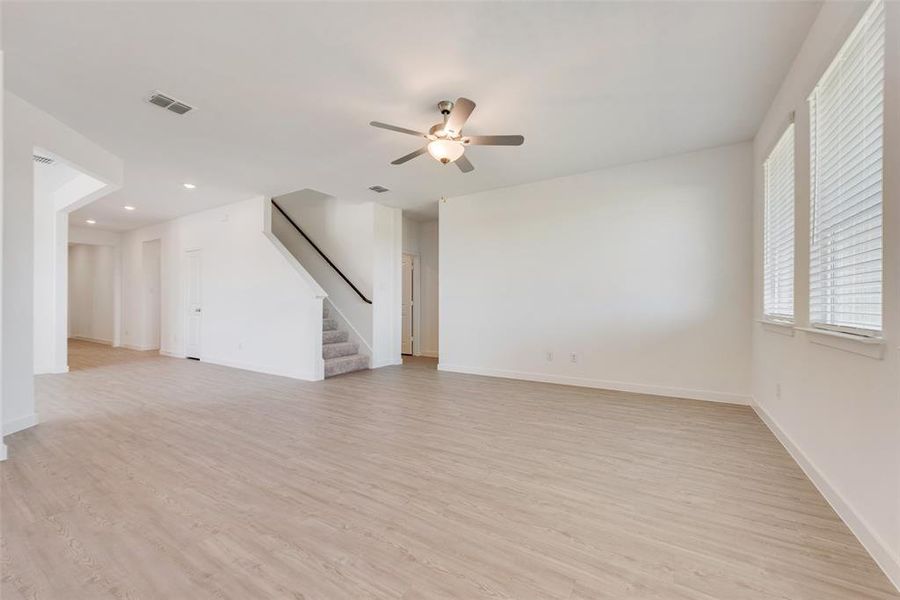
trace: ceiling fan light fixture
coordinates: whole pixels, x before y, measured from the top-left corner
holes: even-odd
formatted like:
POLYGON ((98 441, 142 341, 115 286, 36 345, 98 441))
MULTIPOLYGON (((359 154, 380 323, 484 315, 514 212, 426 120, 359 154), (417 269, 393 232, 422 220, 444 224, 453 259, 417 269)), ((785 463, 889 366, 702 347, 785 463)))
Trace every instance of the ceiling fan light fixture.
POLYGON ((430 155, 443 164, 447 164, 455 161, 463 155, 464 151, 464 147, 460 142, 446 139, 438 139, 430 142, 427 147, 430 155))

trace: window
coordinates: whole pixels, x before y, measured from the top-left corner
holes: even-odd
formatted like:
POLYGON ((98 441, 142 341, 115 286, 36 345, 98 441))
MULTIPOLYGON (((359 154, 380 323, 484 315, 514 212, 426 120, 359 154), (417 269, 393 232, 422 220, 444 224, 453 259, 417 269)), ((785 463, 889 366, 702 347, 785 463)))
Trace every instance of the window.
POLYGON ((790 124, 764 163, 765 191, 764 246, 764 289, 763 312, 766 319, 789 322, 794 319, 794 172, 794 125, 790 124))
POLYGON ((882 323, 882 187, 884 54, 884 0, 874 0, 817 85, 809 99, 811 123, 810 320, 813 326, 867 335, 879 335, 882 323))

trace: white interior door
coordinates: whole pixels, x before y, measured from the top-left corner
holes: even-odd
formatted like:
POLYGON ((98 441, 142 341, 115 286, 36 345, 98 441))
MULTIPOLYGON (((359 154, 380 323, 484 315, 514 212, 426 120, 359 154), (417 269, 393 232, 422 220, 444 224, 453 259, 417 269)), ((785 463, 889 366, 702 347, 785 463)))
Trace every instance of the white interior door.
POLYGON ((202 310, 201 299, 201 250, 192 250, 187 252, 188 274, 187 320, 185 352, 188 358, 200 359, 201 325, 202 310))
POLYGON ((402 283, 402 333, 401 354, 413 354, 413 312, 414 308, 413 287, 413 273, 414 263, 413 256, 408 254, 403 254, 402 261, 403 268, 402 283))

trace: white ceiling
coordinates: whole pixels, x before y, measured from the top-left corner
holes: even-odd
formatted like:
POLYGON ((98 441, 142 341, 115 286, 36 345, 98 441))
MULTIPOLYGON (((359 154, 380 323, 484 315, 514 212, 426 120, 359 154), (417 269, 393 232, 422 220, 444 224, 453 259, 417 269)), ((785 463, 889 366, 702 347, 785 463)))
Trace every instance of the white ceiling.
POLYGON ((420 218, 436 214, 436 199, 750 139, 819 9, 819 3, 778 2, 552 3, 229 3, 4 2, 2 23, 8 87, 126 160, 125 188, 75 213, 76 218, 95 217, 100 228, 127 229, 261 194, 274 195, 308 187, 355 201, 373 200, 409 209, 420 218), (424 156, 398 167, 388 162, 417 148, 417 139, 367 126, 373 119, 421 130, 438 121, 436 102, 466 95, 478 104, 465 131, 471 134, 524 134, 524 147, 472 148, 466 151, 477 170, 467 175, 424 156), (181 118, 143 101, 155 88, 199 107, 181 118), (366 188, 379 183, 392 191, 377 196, 366 188), (198 184, 194 191, 181 188, 185 180, 198 184), (121 210, 125 203, 139 207, 133 214, 121 210))

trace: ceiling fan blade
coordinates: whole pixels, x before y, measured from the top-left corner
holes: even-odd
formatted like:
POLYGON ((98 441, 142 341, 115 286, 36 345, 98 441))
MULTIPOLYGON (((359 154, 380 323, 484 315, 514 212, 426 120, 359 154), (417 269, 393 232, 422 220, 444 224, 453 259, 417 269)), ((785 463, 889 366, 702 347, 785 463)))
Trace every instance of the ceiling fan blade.
POLYGON ((375 121, 371 121, 370 125, 375 127, 402 133, 419 137, 427 138, 427 134, 409 129, 397 126, 387 124, 375 121))
POLYGON ((396 165, 402 164, 406 162, 427 152, 427 145, 410 153, 391 162, 391 164, 396 165))
POLYGON ((470 172, 475 168, 465 155, 463 155, 454 162, 464 174, 470 172))
POLYGON ((464 136, 461 141, 467 145, 481 145, 504 146, 518 146, 524 144, 524 137, 520 135, 489 135, 485 136, 464 136))
POLYGON ((467 120, 475 108, 475 103, 468 99, 460 97, 454 104, 449 115, 446 123, 444 129, 451 137, 459 134, 467 120))

